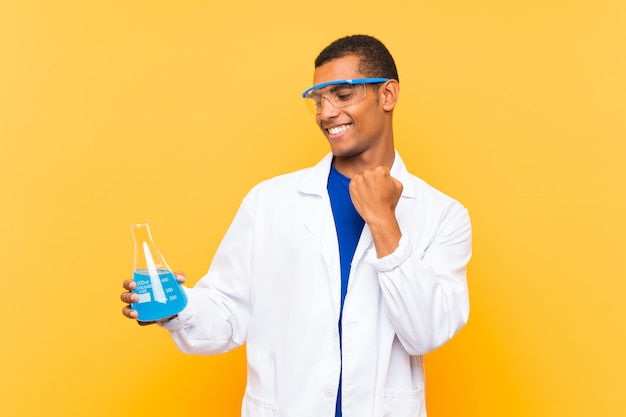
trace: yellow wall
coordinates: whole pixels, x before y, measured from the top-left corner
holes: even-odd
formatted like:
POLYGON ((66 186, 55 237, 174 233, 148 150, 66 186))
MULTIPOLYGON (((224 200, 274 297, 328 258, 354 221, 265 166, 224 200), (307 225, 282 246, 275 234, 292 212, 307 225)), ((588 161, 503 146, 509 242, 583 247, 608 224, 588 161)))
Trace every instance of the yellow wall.
POLYGON ((475 231, 474 256, 470 270, 472 312, 469 325, 449 345, 426 357, 430 417, 495 417, 626 416, 625 386, 626 200, 626 3, 622 0, 460 0, 271 2, 245 1, 71 1, 1 0, 0 5, 0 255, 2 278, 0 366, 0 416, 236 416, 245 378, 244 349, 214 358, 181 355, 161 329, 140 327, 121 316, 120 285, 133 269, 130 224, 147 220, 170 265, 186 271, 192 284, 203 274, 244 193, 262 179, 315 163, 328 149, 298 96, 311 82, 314 56, 329 42, 348 33, 369 33, 382 39, 396 56, 403 90, 396 116, 397 146, 411 170, 469 207, 475 231))

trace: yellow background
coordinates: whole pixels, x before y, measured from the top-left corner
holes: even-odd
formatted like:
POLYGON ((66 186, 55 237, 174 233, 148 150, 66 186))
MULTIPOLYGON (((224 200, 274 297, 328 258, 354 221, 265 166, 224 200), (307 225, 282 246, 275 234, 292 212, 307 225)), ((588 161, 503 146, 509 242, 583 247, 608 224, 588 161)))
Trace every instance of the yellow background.
POLYGON ((201 277, 245 193, 260 180, 318 162, 328 148, 298 96, 312 82, 313 58, 332 40, 351 33, 367 33, 383 39, 398 61, 402 89, 395 120, 397 147, 412 171, 469 207, 474 227, 474 254, 469 273, 472 308, 469 325, 451 342, 427 358, 428 406, 431 417, 569 417, 626 415, 625 385, 626 203, 626 3, 622 0, 463 0, 268 2, 244 1, 70 1, 0 0, 0 264, 2 271, 0 370, 0 416, 237 416, 245 380, 244 348, 214 358, 181 355, 162 329, 138 326, 120 315, 121 282, 132 273, 131 223, 150 221, 156 242, 173 268, 186 270, 191 285, 201 277))

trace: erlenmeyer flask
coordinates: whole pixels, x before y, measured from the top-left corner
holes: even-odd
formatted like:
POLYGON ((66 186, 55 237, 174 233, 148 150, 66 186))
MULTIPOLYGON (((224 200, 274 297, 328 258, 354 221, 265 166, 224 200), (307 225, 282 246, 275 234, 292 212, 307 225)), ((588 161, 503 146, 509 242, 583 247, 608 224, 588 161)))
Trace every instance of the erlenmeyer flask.
POLYGON ((139 300, 130 306, 138 312, 138 320, 144 322, 154 321, 168 318, 177 315, 187 304, 186 294, 153 241, 148 223, 141 223, 130 226, 135 244, 134 271, 133 278, 136 284, 136 288, 133 292, 139 295, 139 300))

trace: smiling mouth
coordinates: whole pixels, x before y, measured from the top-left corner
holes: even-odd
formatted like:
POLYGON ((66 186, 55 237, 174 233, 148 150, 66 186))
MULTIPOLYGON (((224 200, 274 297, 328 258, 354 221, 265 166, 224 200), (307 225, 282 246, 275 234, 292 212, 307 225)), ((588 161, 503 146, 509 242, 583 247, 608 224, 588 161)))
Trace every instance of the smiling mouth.
POLYGON ((330 134, 334 135, 343 133, 350 129, 351 125, 347 124, 344 125, 336 126, 328 128, 327 130, 330 134))

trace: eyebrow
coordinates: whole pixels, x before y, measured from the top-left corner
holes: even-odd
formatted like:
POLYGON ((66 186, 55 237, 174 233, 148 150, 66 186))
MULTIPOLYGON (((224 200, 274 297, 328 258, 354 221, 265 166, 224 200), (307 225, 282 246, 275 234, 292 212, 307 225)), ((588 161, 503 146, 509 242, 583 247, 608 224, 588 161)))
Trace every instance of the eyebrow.
POLYGON ((328 91, 330 92, 328 93, 332 93, 340 89, 345 88, 347 87, 345 86, 352 86, 352 84, 348 83, 341 83, 343 84, 339 84, 331 85, 328 91))

